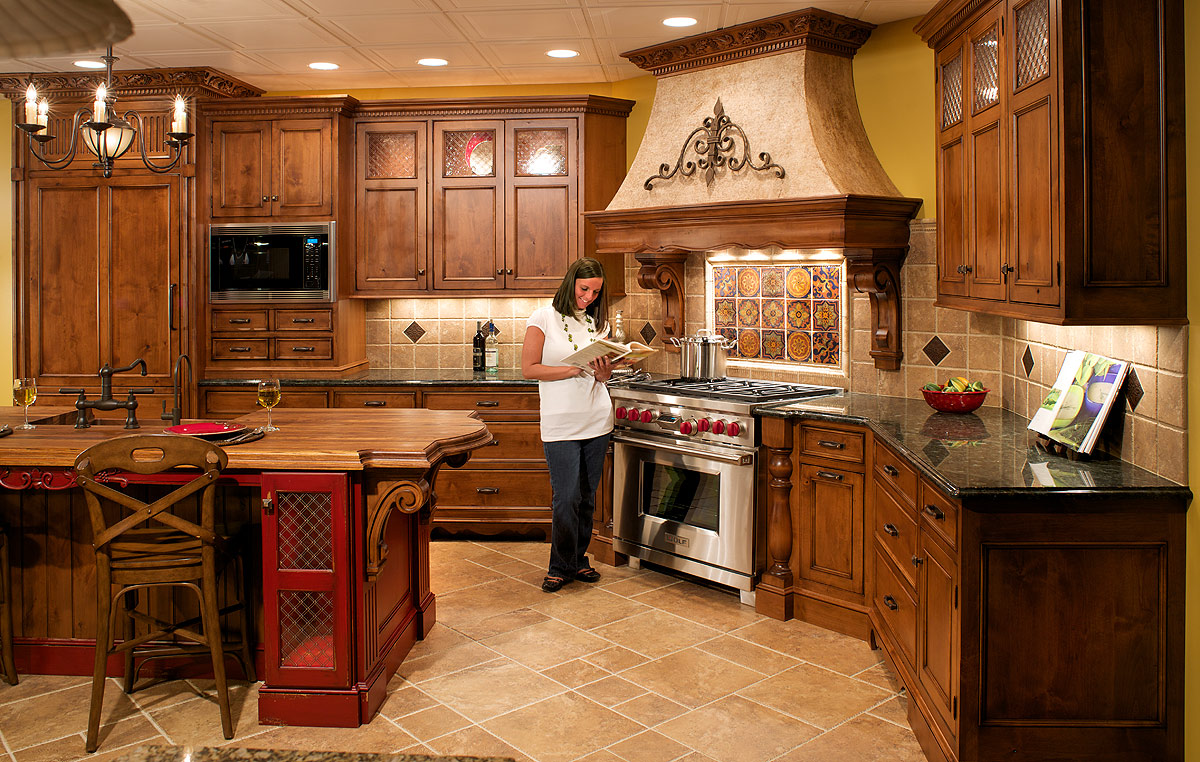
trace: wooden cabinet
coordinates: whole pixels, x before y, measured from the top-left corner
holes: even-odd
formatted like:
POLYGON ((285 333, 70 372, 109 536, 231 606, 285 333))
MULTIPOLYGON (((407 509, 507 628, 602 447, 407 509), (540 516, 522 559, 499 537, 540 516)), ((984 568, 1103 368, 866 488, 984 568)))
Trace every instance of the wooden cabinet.
POLYGON ((798 527, 799 543, 799 575, 804 580, 858 595, 864 593, 863 494, 863 473, 802 462, 799 471, 800 522, 798 527))
POLYGON ((335 303, 319 302, 294 304, 281 308, 272 303, 240 303, 235 306, 213 305, 209 312, 209 349, 206 367, 209 375, 266 375, 287 377, 319 371, 342 376, 365 367, 365 321, 363 303, 350 300, 335 303))
POLYGON ((916 27, 935 52, 937 108, 938 305, 1053 323, 1180 323, 1185 321, 1186 259, 1184 233, 1182 0, 1106 0, 1073 5, 1055 0, 942 0, 916 27))
POLYGON ((219 219, 302 216, 331 217, 334 213, 335 171, 332 116, 312 119, 294 119, 214 120, 211 129, 211 217, 219 219))
MULTIPOLYGON (((548 292, 556 288, 568 264, 579 256, 595 253, 594 234, 580 215, 581 209, 603 209, 624 177, 624 121, 632 102, 590 96, 546 99, 499 98, 449 102, 377 102, 361 105, 356 131, 355 174, 357 210, 353 272, 342 271, 342 283, 352 284, 352 295, 365 297, 414 294, 463 295, 497 291, 548 292)), ((615 257, 605 265, 614 273, 623 272, 624 263, 615 257)), ((612 278, 613 289, 623 294, 623 278, 612 278)))

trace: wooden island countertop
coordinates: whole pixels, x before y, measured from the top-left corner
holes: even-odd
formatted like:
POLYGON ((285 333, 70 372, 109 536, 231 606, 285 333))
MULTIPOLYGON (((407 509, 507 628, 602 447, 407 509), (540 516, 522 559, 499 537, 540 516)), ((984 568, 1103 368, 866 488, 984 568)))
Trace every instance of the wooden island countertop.
MULTIPOLYGON (((229 463, 218 483, 223 520, 252 524, 262 534, 258 553, 249 566, 255 579, 260 653, 259 721, 265 724, 353 727, 371 720, 386 696, 386 685, 414 643, 427 635, 435 622, 435 596, 430 587, 428 548, 436 480, 452 479, 474 450, 493 441, 487 426, 471 410, 276 408, 271 420, 280 430, 251 441, 226 447, 229 463)), ((73 407, 31 407, 30 419, 38 428, 0 436, 0 522, 8 531, 12 554, 17 669, 20 673, 90 675, 95 627, 95 577, 90 525, 74 480, 73 464, 79 453, 97 442, 129 434, 155 434, 167 427, 147 404, 139 430, 125 430, 122 417, 75 430, 73 407)), ((179 475, 145 476, 118 474, 119 478, 152 491, 185 477, 179 475)), ((266 425, 265 410, 229 420, 253 428, 266 425)), ((23 418, 20 408, 0 409, 0 424, 19 425, 23 418)), ((111 660, 110 674, 120 674, 121 665, 111 660)))

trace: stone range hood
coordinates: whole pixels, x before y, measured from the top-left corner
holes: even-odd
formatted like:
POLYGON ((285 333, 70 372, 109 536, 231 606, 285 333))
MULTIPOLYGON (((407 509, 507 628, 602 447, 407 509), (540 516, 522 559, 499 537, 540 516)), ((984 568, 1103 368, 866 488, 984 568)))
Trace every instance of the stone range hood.
POLYGON ((845 254, 849 284, 871 296, 871 354, 878 368, 897 369, 901 358, 899 269, 908 250, 909 222, 922 201, 902 197, 876 158, 861 121, 853 85, 852 57, 874 28, 871 24, 812 8, 628 52, 623 56, 659 78, 646 132, 625 180, 606 210, 585 214, 596 227, 599 255, 634 254, 640 265, 638 285, 662 292, 664 340, 681 333, 684 323, 683 264, 690 252, 729 248, 841 249, 845 254))

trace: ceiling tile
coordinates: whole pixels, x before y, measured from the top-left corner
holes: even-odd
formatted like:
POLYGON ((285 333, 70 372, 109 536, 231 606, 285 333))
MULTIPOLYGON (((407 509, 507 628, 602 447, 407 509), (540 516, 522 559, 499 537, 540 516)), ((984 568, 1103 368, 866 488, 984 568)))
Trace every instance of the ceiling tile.
MULTIPOLYGON (((214 38, 204 35, 196 29, 175 23, 165 24, 143 24, 136 27, 133 36, 113 47, 118 56, 129 54, 152 54, 158 52, 198 51, 209 50, 220 47, 214 38)), ((80 54, 76 58, 87 57, 80 54)))
POLYGON ((465 38, 447 18, 436 14, 420 13, 364 16, 336 16, 323 19, 329 24, 337 27, 359 43, 369 45, 390 45, 407 42, 462 42, 465 38))
POLYGON ((294 49, 307 46, 320 46, 324 47, 341 42, 308 19, 294 18, 277 20, 267 24, 254 20, 224 21, 209 22, 198 28, 224 39, 241 48, 268 51, 283 49, 294 49))
MULTIPOLYGON (((498 4, 495 0, 439 0, 442 8, 447 11, 466 10, 494 10, 498 4)), ((504 5, 509 9, 526 9, 533 8, 538 9, 558 7, 577 7, 578 3, 574 0, 515 0, 504 5)))
POLYGON ((436 68, 417 65, 416 61, 421 58, 432 57, 444 58, 450 64, 445 67, 435 67, 442 72, 474 68, 487 68, 491 64, 469 43, 429 43, 427 44, 385 47, 376 47, 372 49, 376 56, 394 69, 403 70, 430 71, 436 68))
POLYGON ((861 19, 877 25, 922 16, 930 10, 931 4, 925 0, 869 0, 861 19))
POLYGON ((243 80, 253 74, 276 73, 276 70, 256 59, 231 50, 201 52, 189 51, 159 53, 145 58, 154 62, 155 67, 210 67, 243 80))
POLYGON ((660 43, 718 28, 721 23, 721 6, 669 6, 640 4, 632 7, 613 7, 588 9, 587 13, 598 36, 603 37, 633 36, 640 37, 652 37, 660 43), (690 16, 697 19, 697 25, 686 28, 673 28, 664 26, 661 20, 673 16, 690 16))
POLYGON ((272 51, 265 56, 275 68, 282 72, 299 72, 308 77, 323 76, 324 72, 319 73, 309 69, 308 64, 317 61, 337 63, 341 72, 359 72, 378 71, 381 67, 352 47, 339 47, 337 48, 306 48, 302 50, 284 51, 272 51))
POLYGON ((295 11, 280 0, 139 0, 140 4, 146 9, 167 18, 187 22, 200 22, 216 20, 254 18, 258 19, 287 18, 295 15, 295 11))
POLYGON ((418 67, 396 73, 411 87, 486 86, 506 84, 506 80, 493 68, 473 68, 452 70, 448 67, 438 69, 426 67, 418 67))
MULTIPOLYGON (((599 66, 584 66, 572 67, 560 66, 554 70, 554 81, 560 83, 588 83, 608 81, 604 69, 599 66)), ((507 81, 513 84, 534 84, 545 81, 546 69, 542 67, 507 67, 499 70, 507 81)))
POLYGON ((405 13, 422 11, 440 12, 435 0, 292 0, 296 6, 308 6, 315 13, 325 16, 358 15, 380 15, 385 12, 405 13))
MULTIPOLYGON (((752 3, 736 3, 727 8, 723 25, 728 26, 746 23, 772 16, 797 10, 795 2, 754 2, 752 3)), ((806 7, 813 7, 856 18, 866 4, 865 0, 816 0, 806 3, 806 7)))
POLYGON ((514 41, 586 36, 590 34, 584 14, 578 10, 506 11, 499 12, 473 12, 447 14, 454 20, 474 39, 480 41, 496 41, 509 40, 514 41))
POLYGON ((571 40, 557 39, 537 42, 514 42, 480 43, 477 48, 493 63, 500 66, 579 65, 577 64, 594 65, 599 62, 598 57, 591 40, 571 40), (571 59, 552 59, 545 54, 548 49, 564 48, 576 50, 580 55, 571 59))

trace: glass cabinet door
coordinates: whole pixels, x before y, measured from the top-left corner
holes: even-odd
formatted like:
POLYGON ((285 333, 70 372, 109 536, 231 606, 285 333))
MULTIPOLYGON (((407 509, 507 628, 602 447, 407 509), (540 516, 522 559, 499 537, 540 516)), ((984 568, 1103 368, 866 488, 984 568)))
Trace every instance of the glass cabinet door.
POLYGON ((490 177, 496 176, 496 130, 447 130, 443 134, 442 176, 447 178, 490 177))
POLYGON ((565 176, 569 174, 568 159, 568 130, 564 128, 554 129, 522 129, 514 130, 515 151, 515 164, 514 173, 518 176, 536 177, 541 176, 565 176))

